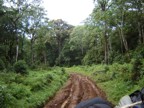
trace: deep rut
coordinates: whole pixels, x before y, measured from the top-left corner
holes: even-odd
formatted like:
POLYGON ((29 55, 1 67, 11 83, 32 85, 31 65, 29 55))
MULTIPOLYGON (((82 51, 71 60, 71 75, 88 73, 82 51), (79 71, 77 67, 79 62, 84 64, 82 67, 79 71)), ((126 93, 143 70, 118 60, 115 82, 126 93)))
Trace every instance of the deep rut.
POLYGON ((105 99, 106 99, 106 96, 104 92, 89 78, 85 76, 78 74, 71 74, 69 79, 65 86, 56 94, 54 98, 45 105, 44 108, 75 108, 76 105, 82 101, 96 97, 101 97, 105 99))

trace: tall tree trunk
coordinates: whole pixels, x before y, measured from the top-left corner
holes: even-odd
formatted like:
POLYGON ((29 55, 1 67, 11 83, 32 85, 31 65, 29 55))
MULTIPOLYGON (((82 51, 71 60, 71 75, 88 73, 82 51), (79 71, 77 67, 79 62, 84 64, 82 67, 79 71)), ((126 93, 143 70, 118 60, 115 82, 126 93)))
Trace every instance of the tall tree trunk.
POLYGON ((143 41, 143 45, 144 43, 144 24, 142 27, 142 36, 143 40, 142 38, 143 41))
POLYGON ((16 56, 14 55, 13 54, 12 51, 14 43, 14 40, 10 42, 9 45, 8 58, 9 62, 12 64, 13 55, 14 57, 16 56))
POLYGON ((142 39, 142 31, 140 22, 138 22, 138 27, 139 39, 139 43, 141 44, 143 40, 142 39))
POLYGON ((123 29, 124 25, 124 11, 122 11, 121 20, 121 27, 119 28, 120 30, 121 35, 124 46, 127 53, 128 53, 129 48, 128 47, 127 40, 125 38, 123 29))
POLYGON ((104 24, 105 22, 104 27, 104 41, 105 55, 105 64, 109 64, 109 52, 108 39, 107 32, 107 28, 106 19, 105 21, 104 24))
POLYGON ((16 48, 16 63, 18 60, 18 55, 19 49, 19 45, 17 43, 16 48))
POLYGON ((21 58, 24 59, 24 41, 25 37, 24 33, 22 39, 22 43, 21 54, 21 58))
POLYGON ((108 61, 109 57, 108 59, 109 52, 108 47, 108 41, 107 37, 106 30, 105 28, 104 37, 104 41, 105 53, 105 64, 108 64, 109 60, 108 61))
POLYGON ((111 35, 108 39, 109 47, 109 51, 110 51, 114 50, 112 48, 112 42, 111 35))
POLYGON ((138 19, 137 23, 138 21, 137 25, 138 23, 138 27, 136 28, 138 28, 139 38, 138 40, 140 44, 144 43, 144 39, 143 28, 143 17, 142 19, 143 11, 143 6, 142 2, 143 4, 142 0, 135 0, 136 7, 138 11, 137 12, 137 16, 136 16, 138 19))
MULTIPOLYGON (((104 55, 105 57, 104 58, 105 64, 108 64, 109 62, 109 48, 108 44, 109 46, 108 41, 107 30, 107 26, 106 17, 105 19, 106 12, 109 8, 108 3, 110 0, 96 0, 98 1, 97 2, 101 9, 104 16, 104 22, 103 20, 104 24, 103 27, 104 25, 104 35, 103 33, 104 41, 104 50, 105 54, 104 55), (108 9, 107 7, 108 5, 108 9)), ((95 0, 93 0, 95 1, 97 1, 95 0)))
POLYGON ((121 51, 123 54, 123 40, 121 34, 120 28, 118 27, 119 34, 121 46, 121 51))
POLYGON ((18 61, 19 51, 19 40, 18 36, 17 27, 15 23, 16 36, 16 63, 18 61))
POLYGON ((34 40, 32 36, 31 43, 31 65, 35 64, 34 63, 34 53, 33 48, 34 40))
POLYGON ((123 32, 123 28, 120 28, 121 37, 126 51, 127 53, 129 49, 128 47, 127 40, 126 40, 123 32))
POLYGON ((108 61, 109 65, 111 63, 113 58, 112 57, 113 55, 112 42, 111 36, 108 34, 109 38, 108 39, 108 45, 109 53, 108 57, 109 63, 108 61))

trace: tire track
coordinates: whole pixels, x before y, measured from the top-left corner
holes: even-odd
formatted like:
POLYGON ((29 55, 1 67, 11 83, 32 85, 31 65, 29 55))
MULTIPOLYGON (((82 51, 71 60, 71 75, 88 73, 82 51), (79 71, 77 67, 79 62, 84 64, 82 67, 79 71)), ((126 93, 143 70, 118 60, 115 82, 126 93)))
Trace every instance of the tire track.
POLYGON ((103 98, 106 99, 105 93, 89 78, 85 76, 78 74, 72 73, 74 74, 71 74, 69 79, 65 86, 54 96, 54 98, 45 105, 44 108, 75 108, 76 105, 82 101, 86 101, 85 100, 93 98, 98 96, 103 98))

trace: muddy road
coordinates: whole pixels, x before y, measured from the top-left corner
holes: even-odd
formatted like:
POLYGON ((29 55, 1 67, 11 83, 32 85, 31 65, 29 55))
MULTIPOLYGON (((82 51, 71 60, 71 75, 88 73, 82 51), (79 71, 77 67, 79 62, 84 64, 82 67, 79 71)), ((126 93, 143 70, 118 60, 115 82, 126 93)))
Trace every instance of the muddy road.
POLYGON ((46 108, 75 108, 76 105, 82 101, 86 101, 85 100, 93 98, 98 96, 103 98, 106 99, 106 96, 104 92, 89 78, 85 76, 78 74, 71 74, 69 79, 65 86, 58 92, 57 93, 52 100, 51 100, 43 107, 46 108))

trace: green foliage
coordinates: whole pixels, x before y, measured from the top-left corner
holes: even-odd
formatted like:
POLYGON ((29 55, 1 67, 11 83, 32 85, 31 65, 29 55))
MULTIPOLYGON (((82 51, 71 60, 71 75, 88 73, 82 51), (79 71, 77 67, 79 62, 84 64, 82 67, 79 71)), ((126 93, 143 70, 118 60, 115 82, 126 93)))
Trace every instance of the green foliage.
POLYGON ((21 60, 17 61, 14 65, 14 69, 16 73, 24 74, 28 74, 27 65, 25 61, 21 60))
POLYGON ((7 68, 8 64, 13 65, 17 59, 22 59, 26 61, 32 69, 39 68, 44 68, 48 66, 53 66, 57 65, 61 66, 65 66, 82 65, 80 64, 88 65, 105 63, 110 64, 117 62, 118 63, 122 63, 129 62, 129 60, 138 56, 144 57, 143 24, 144 23, 143 6, 142 2, 140 0, 134 1, 126 0, 120 1, 104 0, 95 0, 95 6, 92 12, 83 25, 75 27, 67 23, 61 19, 48 21, 50 20, 46 16, 46 11, 42 8, 40 0, 29 1, 25 0, 19 0, 19 3, 10 0, 4 1, 2 0, 0 4, 0 37, 1 35, 0 44, 0 70, 7 68), (19 48, 18 52, 15 51, 17 45, 19 48), (12 4, 10 7, 3 4, 12 4), (16 58, 16 54, 18 54, 18 58, 16 58), (45 67, 42 66, 44 63, 45 67))
POLYGON ((44 70, 30 71, 28 75, 27 76, 23 76, 23 75, 10 72, 6 73, 0 73, 0 107, 3 108, 13 108, 17 107, 22 108, 22 107, 26 108, 30 108, 43 107, 43 106, 47 100, 54 96, 54 95, 66 81, 68 77, 68 74, 66 73, 64 68, 61 68, 57 67, 50 70, 44 70))
POLYGON ((131 64, 132 62, 132 77, 131 75, 132 81, 136 82, 135 81, 139 80, 139 78, 141 78, 144 74, 143 70, 142 69, 142 65, 143 67, 142 61, 138 58, 136 59, 132 59, 131 64))
POLYGON ((8 92, 8 88, 6 86, 0 85, 0 108, 6 108, 12 106, 10 105, 14 105, 15 101, 15 98, 8 92))
POLYGON ((110 68, 110 70, 112 73, 113 80, 114 78, 118 78, 118 77, 123 79, 120 80, 127 81, 131 81, 132 65, 130 64, 125 64, 127 63, 123 64, 120 64, 117 63, 113 64, 110 68))
POLYGON ((10 92, 15 98, 19 100, 20 99, 24 99, 22 98, 29 97, 31 94, 30 89, 24 85, 23 84, 19 84, 14 82, 15 83, 11 83, 9 86, 10 90, 10 92))
POLYGON ((131 54, 133 58, 137 58, 141 59, 144 58, 144 46, 143 48, 144 44, 140 44, 142 45, 137 46, 135 50, 131 52, 131 54))
POLYGON ((102 51, 101 50, 97 50, 97 49, 98 48, 94 47, 89 50, 87 52, 82 61, 83 61, 83 64, 88 65, 95 64, 99 64, 104 63, 103 58, 102 51))
POLYGON ((8 100, 9 98, 6 94, 5 89, 6 91, 5 87, 0 85, 0 107, 2 108, 6 107, 7 102, 7 98, 8 100))

